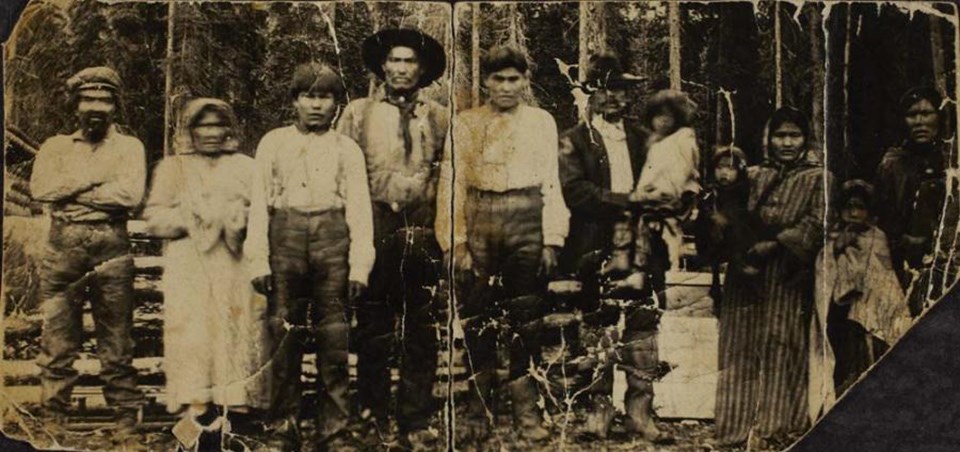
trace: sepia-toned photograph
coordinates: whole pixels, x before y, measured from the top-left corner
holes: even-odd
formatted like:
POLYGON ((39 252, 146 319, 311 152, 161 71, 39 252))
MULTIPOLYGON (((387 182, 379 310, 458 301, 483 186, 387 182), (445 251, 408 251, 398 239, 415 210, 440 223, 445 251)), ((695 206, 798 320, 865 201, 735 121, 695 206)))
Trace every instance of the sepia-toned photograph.
POLYGON ((460 2, 29 0, 3 46, 4 159, 0 385, 0 440, 14 450, 197 451, 818 450, 812 434, 828 430, 872 378, 960 279, 960 161, 956 124, 960 10, 949 2, 658 1, 460 2))

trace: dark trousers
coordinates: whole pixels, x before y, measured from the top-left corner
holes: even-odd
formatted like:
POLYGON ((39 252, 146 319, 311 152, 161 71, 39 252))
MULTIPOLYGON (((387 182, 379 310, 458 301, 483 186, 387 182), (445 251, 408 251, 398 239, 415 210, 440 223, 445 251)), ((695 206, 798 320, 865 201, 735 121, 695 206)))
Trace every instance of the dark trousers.
POLYGON ((505 320, 511 328, 509 332, 509 375, 512 380, 526 375, 531 364, 539 364, 541 347, 538 329, 529 327, 540 314, 540 294, 545 287, 538 273, 543 246, 542 223, 542 199, 538 189, 525 189, 503 193, 470 191, 465 205, 468 236, 468 245, 473 261, 475 282, 463 298, 459 315, 464 324, 467 368, 471 375, 475 375, 477 390, 486 407, 491 406, 496 380, 499 323, 505 320))
POLYGON ((270 261, 274 282, 274 289, 269 317, 269 329, 277 349, 273 356, 274 408, 278 417, 297 417, 301 403, 302 348, 309 333, 317 340, 317 432, 320 439, 326 438, 346 428, 350 413, 348 389, 349 379, 348 367, 349 309, 346 298, 349 242, 348 229, 342 209, 309 214, 288 210, 278 210, 270 217, 270 261), (308 309, 312 313, 313 329, 307 326, 308 309))
POLYGON ((383 203, 374 203, 374 219, 377 260, 371 275, 368 294, 357 307, 356 351, 358 356, 357 397, 360 407, 379 419, 385 419, 392 412, 390 378, 391 358, 396 357, 400 375, 395 413, 400 431, 407 432, 426 428, 436 405, 432 393, 436 375, 438 352, 436 290, 442 271, 442 255, 432 229, 432 208, 408 209, 395 212, 383 203))
POLYGON ((78 380, 78 372, 73 367, 83 341, 82 320, 83 291, 88 288, 96 331, 97 353, 102 365, 100 375, 104 383, 103 394, 109 405, 117 407, 134 407, 142 403, 143 395, 137 387, 136 371, 132 364, 134 343, 131 334, 134 308, 133 285, 134 268, 125 221, 86 223, 74 223, 53 219, 45 252, 40 268, 40 287, 44 321, 41 342, 41 352, 36 363, 42 368, 42 404, 62 409, 69 406, 72 390, 78 380))

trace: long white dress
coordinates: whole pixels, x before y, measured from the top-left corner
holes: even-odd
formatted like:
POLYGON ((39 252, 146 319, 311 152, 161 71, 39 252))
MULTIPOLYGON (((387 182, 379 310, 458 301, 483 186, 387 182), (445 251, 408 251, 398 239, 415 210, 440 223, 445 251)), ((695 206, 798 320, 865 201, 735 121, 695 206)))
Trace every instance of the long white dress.
POLYGON ((165 158, 158 166, 145 212, 149 233, 168 238, 163 251, 164 267, 162 286, 164 294, 164 370, 167 382, 166 401, 171 413, 185 404, 206 403, 234 406, 268 407, 268 354, 265 327, 266 300, 252 289, 242 252, 250 190, 255 170, 252 158, 237 153, 205 154, 192 153, 165 158))

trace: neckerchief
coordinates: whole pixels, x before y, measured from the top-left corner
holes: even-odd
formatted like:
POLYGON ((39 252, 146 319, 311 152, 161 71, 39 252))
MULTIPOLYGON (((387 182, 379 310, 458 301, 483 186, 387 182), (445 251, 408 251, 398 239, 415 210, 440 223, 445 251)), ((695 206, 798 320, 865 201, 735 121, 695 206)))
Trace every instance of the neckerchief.
POLYGON ((418 103, 417 96, 419 91, 403 92, 392 91, 388 88, 383 100, 386 102, 397 107, 400 111, 400 127, 404 142, 405 156, 408 160, 412 152, 412 135, 410 131, 410 125, 411 119, 416 118, 415 109, 418 103))

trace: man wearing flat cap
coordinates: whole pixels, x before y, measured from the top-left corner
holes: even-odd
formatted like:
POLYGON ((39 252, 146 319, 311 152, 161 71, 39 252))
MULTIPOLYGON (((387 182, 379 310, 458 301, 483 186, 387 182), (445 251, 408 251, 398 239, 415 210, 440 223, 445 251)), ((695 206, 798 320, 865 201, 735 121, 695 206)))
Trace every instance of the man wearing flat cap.
MULTIPOLYGON (((627 209, 629 193, 634 189, 646 160, 648 135, 637 122, 625 116, 629 100, 628 90, 640 79, 624 72, 617 55, 606 53, 591 57, 583 88, 590 96, 587 118, 560 136, 560 172, 564 198, 571 211, 570 234, 561 255, 561 269, 568 274, 576 274, 583 284, 580 309, 589 314, 584 316, 585 328, 595 330, 592 336, 602 338, 606 329, 620 317, 616 309, 602 304, 600 298, 620 299, 625 322, 618 366, 626 372, 628 387, 625 398, 626 429, 652 441, 668 441, 654 423, 652 382, 658 367, 656 336, 659 314, 650 300, 653 292, 664 290, 665 271, 668 265, 665 246, 654 247, 657 251, 642 269, 631 256, 635 235, 643 232, 635 228, 627 209), (609 289, 627 281, 642 281, 634 290, 623 292, 609 289)), ((583 434, 600 438, 607 438, 614 414, 612 401, 613 371, 612 362, 603 369, 602 377, 584 391, 589 407, 583 434)))
POLYGON ((366 39, 361 48, 366 67, 384 83, 373 96, 355 100, 348 105, 338 124, 338 130, 356 140, 365 154, 373 207, 377 259, 372 273, 370 290, 357 306, 358 400, 361 410, 367 414, 380 435, 389 434, 389 417, 395 414, 402 441, 426 445, 437 439, 427 429, 436 404, 432 395, 438 352, 437 329, 438 321, 435 295, 443 258, 433 231, 438 166, 448 126, 448 110, 440 104, 421 95, 421 89, 435 82, 444 73, 446 62, 443 47, 433 38, 416 29, 384 29, 366 39), (390 370, 391 355, 395 357, 401 375, 395 408, 391 405, 390 370))
POLYGON ((105 66, 83 69, 66 82, 72 106, 77 112, 79 129, 71 134, 52 137, 42 144, 34 162, 30 186, 33 198, 48 205, 51 218, 49 238, 40 269, 42 307, 44 320, 38 364, 41 368, 42 405, 54 415, 62 414, 70 405, 71 392, 78 379, 78 371, 72 367, 83 340, 80 297, 88 287, 96 327, 97 353, 102 365, 100 375, 104 382, 104 398, 115 411, 119 428, 131 431, 135 425, 143 396, 136 383, 136 371, 132 365, 134 341, 131 335, 134 305, 133 288, 133 263, 126 225, 130 211, 140 205, 145 190, 146 166, 144 146, 137 138, 120 133, 112 122, 120 100, 121 81, 115 71, 105 66))
POLYGON ((301 376, 302 346, 307 334, 312 334, 317 344, 317 434, 319 450, 338 450, 349 445, 351 440, 347 427, 350 415, 348 356, 350 303, 364 291, 375 259, 371 205, 363 153, 352 139, 331 129, 331 125, 345 92, 341 77, 328 65, 308 62, 295 69, 289 88, 290 101, 296 112, 296 124, 271 130, 260 140, 255 157, 258 175, 252 190, 248 229, 244 252, 249 258, 254 288, 269 296, 268 327, 277 350, 273 353, 274 421, 274 446, 283 450, 299 450, 300 439, 298 421, 301 402, 301 376), (313 313, 313 328, 307 328, 307 312, 313 313))

